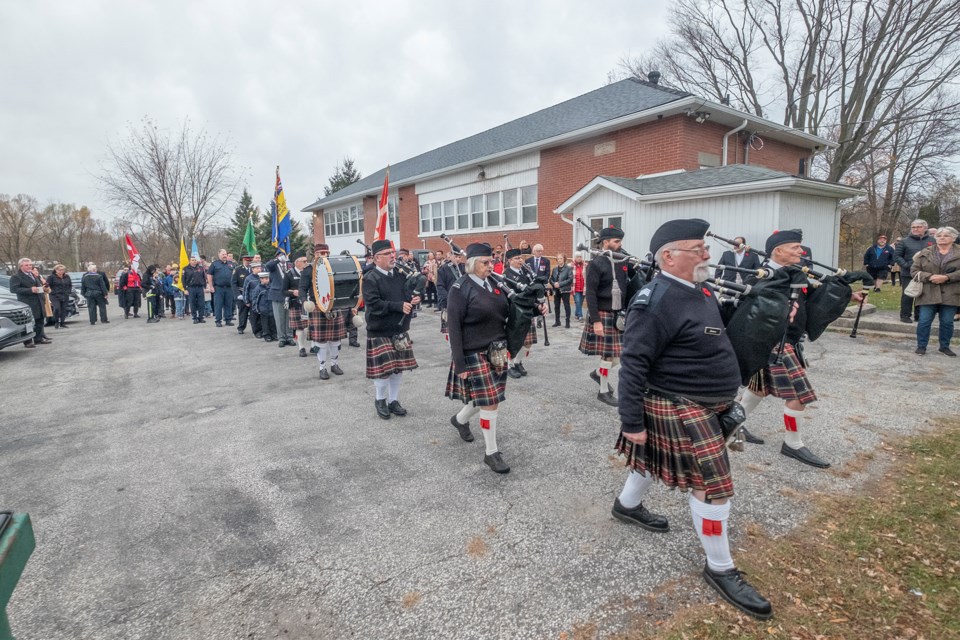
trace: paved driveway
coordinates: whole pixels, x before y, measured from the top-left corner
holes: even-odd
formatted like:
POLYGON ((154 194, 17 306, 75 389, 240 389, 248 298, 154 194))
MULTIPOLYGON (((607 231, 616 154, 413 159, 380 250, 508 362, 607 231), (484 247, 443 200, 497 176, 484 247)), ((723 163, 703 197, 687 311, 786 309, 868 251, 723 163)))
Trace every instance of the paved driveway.
MULTIPOLYGON (((344 377, 318 381, 315 361, 215 326, 164 319, 158 326, 121 319, 94 327, 75 321, 68 330, 52 331, 55 344, 29 351, 18 347, 0 352, 0 506, 31 513, 39 543, 8 609, 14 631, 20 639, 95 638, 543 638, 581 624, 596 625, 603 635, 617 631, 630 614, 648 614, 640 596, 679 576, 696 574, 703 561, 683 496, 656 487, 647 505, 671 518, 672 532, 661 536, 619 524, 608 512, 625 474, 612 451, 617 427, 614 410, 595 401, 597 386, 586 377, 593 360, 577 353, 578 330, 550 329, 551 347, 537 346, 527 365, 530 377, 509 382, 499 428, 500 444, 512 473, 497 477, 482 464, 482 438, 465 445, 447 421, 458 406, 442 397, 448 363, 436 315, 426 310, 413 326, 420 369, 405 376, 401 400, 411 415, 382 422, 375 416, 372 384, 364 379, 362 350, 343 348, 344 377)), ((882 442, 924 429, 930 416, 958 412, 957 363, 935 353, 919 359, 910 341, 828 334, 808 347, 811 375, 821 400, 801 424, 807 445, 835 463, 831 472, 813 470, 779 456, 780 405, 767 399, 749 425, 768 441, 732 458, 737 490, 732 521, 736 557, 747 522, 780 534, 796 524, 804 506, 782 488, 843 491, 864 480, 843 467, 882 442)), ((683 582, 700 597, 713 600, 696 578, 683 582)))

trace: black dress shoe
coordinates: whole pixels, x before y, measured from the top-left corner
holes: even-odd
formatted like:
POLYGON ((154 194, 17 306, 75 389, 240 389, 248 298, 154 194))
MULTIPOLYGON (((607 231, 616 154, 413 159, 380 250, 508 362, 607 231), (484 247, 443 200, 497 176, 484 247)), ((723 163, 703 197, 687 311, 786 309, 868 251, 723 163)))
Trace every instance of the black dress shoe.
POLYGON ((286 346, 287 346, 287 344, 286 340, 282 339, 280 339, 278 344, 278 348, 282 348, 286 346))
POLYGON ((484 461, 494 473, 503 474, 510 472, 510 468, 503 460, 500 452, 498 451, 492 454, 484 456, 484 461))
POLYGON ((562 324, 558 321, 557 321, 551 326, 554 327, 560 327, 561 325, 562 324))
POLYGON ((97 323, 95 322, 90 322, 90 325, 94 325, 97 323))
POLYGON ((244 335, 244 330, 238 328, 238 334, 240 335, 244 335))
POLYGON ((361 346, 358 340, 356 339, 351 339, 349 342, 349 346, 358 348, 361 346))
POLYGON ((939 352, 949 357, 956 357, 957 355, 956 353, 952 351, 949 347, 944 347, 939 349, 939 352))
POLYGON ((508 370, 508 374, 511 378, 518 379, 522 377, 522 375, 519 371, 515 366, 510 366, 508 370))
POLYGON ((327 368, 320 368, 319 371, 319 379, 324 380, 328 380, 330 379, 330 375, 326 369, 327 368))
POLYGON ((137 313, 135 313, 133 317, 136 318, 140 318, 139 314, 137 313))
POLYGON ((263 337, 262 333, 253 333, 254 337, 258 339, 262 339, 263 337))
POLYGON ((784 442, 781 448, 781 454, 795 459, 802 463, 818 468, 829 468, 831 465, 814 454, 805 446, 798 449, 791 448, 784 442))
POLYGON ((600 377, 596 370, 592 370, 589 374, 590 378, 599 385, 601 382, 600 377))
POLYGON ((606 404, 613 407, 617 407, 618 403, 617 398, 614 396, 612 390, 607 392, 598 392, 597 399, 606 404))
POLYGON ((101 321, 103 324, 107 324, 111 322, 108 320, 103 320, 101 321))
POLYGON ((388 408, 386 399, 381 400, 375 400, 375 404, 378 416, 382 419, 390 419, 391 415, 390 409, 388 408))
POLYGON ((761 445, 765 444, 765 440, 757 437, 750 432, 744 427, 740 427, 741 431, 745 441, 748 443, 754 444, 761 445))
POLYGON ((528 373, 525 368, 522 362, 516 364, 515 367, 520 374, 524 377, 528 375, 528 373))
POLYGON ((299 351, 299 357, 307 357, 308 354, 307 353, 305 348, 300 348, 299 351))
POLYGON ((336 375, 343 375, 343 371, 339 366, 338 364, 333 364, 330 369, 333 374, 336 375))
POLYGON ((926 354, 926 348, 920 347, 919 347, 915 350, 915 354, 920 355, 922 355, 921 356, 926 354))
POLYGON ((271 342, 275 341, 275 339, 271 337, 268 336, 263 338, 265 342, 271 342))
POLYGON ((741 572, 734 568, 726 571, 716 572, 705 565, 703 573, 706 582, 712 587, 729 603, 750 616, 763 620, 771 618, 773 614, 770 602, 762 596, 748 583, 744 579, 741 572))
POLYGON ((206 323, 206 322, 205 318, 200 318, 199 321, 199 323, 206 323))
POLYGON ((223 325, 221 321, 218 321, 214 324, 216 324, 216 327, 221 328, 223 325))
POLYGON ((611 513, 617 519, 630 524, 635 524, 649 531, 656 532, 667 532, 669 529, 668 519, 664 516, 652 513, 641 504, 634 508, 630 509, 625 508, 616 497, 611 513))
POLYGON ((195 318, 193 320, 193 324, 197 324, 201 321, 195 318))
POLYGON ((451 424, 456 428, 462 440, 466 442, 470 442, 474 441, 474 437, 471 431, 468 423, 459 423, 455 415, 450 418, 451 424))
POLYGON ((317 346, 312 346, 309 353, 314 355, 318 353, 319 351, 319 347, 317 346))
POLYGON ((910 324, 914 323, 913 322, 913 320, 909 317, 904 317, 900 316, 900 322, 910 324))
POLYGON ((28 342, 24 343, 24 347, 30 349, 34 349, 36 345, 35 345, 33 341, 28 342))
POLYGON ((396 400, 389 403, 388 408, 390 413, 399 416, 407 416, 407 410, 400 405, 399 401, 396 400))
POLYGON ((234 326, 234 322, 232 320, 228 320, 224 322, 226 326, 234 326))

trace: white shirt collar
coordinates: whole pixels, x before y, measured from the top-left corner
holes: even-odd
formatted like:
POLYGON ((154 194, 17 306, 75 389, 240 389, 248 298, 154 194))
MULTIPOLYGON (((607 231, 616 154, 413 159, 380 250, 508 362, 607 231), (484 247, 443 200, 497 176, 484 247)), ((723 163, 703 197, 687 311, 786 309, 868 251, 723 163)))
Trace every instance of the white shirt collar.
POLYGON ((785 265, 782 265, 778 263, 771 259, 768 259, 767 264, 774 270, 782 268, 785 265))
POLYGON ((385 275, 391 275, 392 273, 391 271, 387 271, 383 269, 378 266, 375 266, 375 269, 381 273, 385 275))
POLYGON ((691 288, 696 288, 696 284, 686 280, 664 271, 661 271, 661 275, 674 280, 678 282, 691 288))
POLYGON ((468 274, 471 280, 473 281, 481 287, 486 289, 486 281, 471 273, 472 274, 468 274))

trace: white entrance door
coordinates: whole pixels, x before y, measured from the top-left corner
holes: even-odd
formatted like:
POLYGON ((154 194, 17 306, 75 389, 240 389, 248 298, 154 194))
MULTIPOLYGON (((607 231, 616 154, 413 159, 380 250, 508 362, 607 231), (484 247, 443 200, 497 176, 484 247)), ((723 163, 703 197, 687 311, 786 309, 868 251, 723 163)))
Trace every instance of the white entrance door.
MULTIPOLYGON (((596 234, 602 229, 606 227, 613 226, 622 229, 623 213, 606 214, 586 217, 585 221, 596 234)), ((574 248, 581 243, 592 248, 596 248, 592 243, 592 236, 582 225, 577 224, 574 231, 574 248)), ((591 256, 585 254, 584 259, 589 261, 591 256)))

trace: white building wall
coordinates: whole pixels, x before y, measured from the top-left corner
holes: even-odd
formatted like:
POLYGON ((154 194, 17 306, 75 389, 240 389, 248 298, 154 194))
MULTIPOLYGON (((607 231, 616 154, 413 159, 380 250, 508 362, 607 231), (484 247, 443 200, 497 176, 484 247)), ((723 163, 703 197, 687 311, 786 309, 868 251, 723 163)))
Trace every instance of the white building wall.
POLYGON ((487 178, 483 180, 476 180, 475 173, 473 182, 457 185, 451 185, 443 189, 420 193, 418 199, 420 206, 455 199, 480 195, 487 193, 535 185, 538 183, 538 172, 536 168, 493 178, 487 178))
POLYGON ((535 152, 483 166, 484 179, 477 178, 481 170, 479 165, 455 173, 416 183, 415 188, 420 204, 439 201, 453 197, 462 197, 480 194, 504 188, 508 189, 537 184, 537 170, 540 165, 540 153, 535 152), (517 174, 525 174, 523 183, 512 181, 502 182, 501 179, 517 174), (448 191, 440 195, 425 199, 428 194, 439 191, 448 191), (457 195, 450 195, 449 189, 464 187, 456 190, 457 195), (531 182, 529 175, 534 176, 531 182))
MULTIPOLYGON (((623 216, 624 221, 635 218, 640 210, 640 205, 635 199, 624 196, 619 193, 600 187, 577 207, 573 218, 580 217, 589 225, 589 220, 594 217, 623 216)), ((575 222, 573 230, 573 242, 571 248, 571 253, 579 243, 590 245, 591 234, 581 225, 575 222)), ((628 244, 628 239, 625 235, 624 246, 627 251, 633 252, 632 246, 628 244)), ((628 222, 623 223, 629 228, 628 222)), ((629 230, 625 228, 625 233, 629 230)))
POLYGON ((824 264, 836 266, 839 253, 839 213, 837 207, 837 201, 833 198, 809 195, 788 193, 780 193, 778 229, 803 229, 803 244, 811 248, 813 255, 813 259, 824 264))

